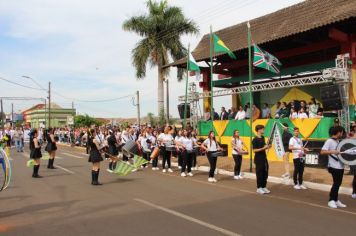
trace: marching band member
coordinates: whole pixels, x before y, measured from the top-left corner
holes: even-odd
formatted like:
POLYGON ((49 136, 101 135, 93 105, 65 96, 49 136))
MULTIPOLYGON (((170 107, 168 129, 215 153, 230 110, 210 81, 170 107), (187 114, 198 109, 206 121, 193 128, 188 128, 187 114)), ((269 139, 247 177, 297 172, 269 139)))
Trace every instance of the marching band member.
POLYGON ((232 143, 232 153, 235 164, 234 171, 234 176, 233 178, 237 180, 239 179, 243 179, 242 175, 240 174, 241 170, 242 160, 242 152, 244 147, 247 151, 247 147, 244 142, 240 139, 238 130, 235 130, 233 134, 232 143))
POLYGON ((217 163, 217 151, 221 149, 216 141, 214 131, 210 131, 208 135, 208 138, 201 144, 201 148, 207 152, 207 156, 210 166, 208 182, 217 182, 217 181, 214 177, 216 167, 217 163))
POLYGON ((283 128, 282 141, 285 152, 283 156, 284 165, 285 173, 281 176, 284 178, 289 178, 290 176, 290 168, 289 157, 290 153, 289 146, 289 142, 292 137, 292 135, 289 131, 288 124, 286 123, 284 123, 282 124, 283 128))
MULTIPOLYGON (((124 130, 121 136, 122 140, 122 146, 126 144, 126 142, 129 142, 127 141, 132 140, 130 133, 130 127, 127 127, 126 130, 124 130)), ((123 154, 123 161, 127 162, 127 164, 129 160, 129 156, 124 153, 123 154)))
POLYGON ((184 130, 183 133, 182 137, 178 140, 177 139, 178 146, 179 146, 183 149, 182 156, 182 161, 181 176, 183 177, 190 176, 192 177, 193 175, 191 171, 192 161, 192 159, 194 151, 194 145, 196 145, 196 143, 192 137, 192 134, 186 130, 184 130), (187 174, 185 172, 187 168, 187 174))
MULTIPOLYGON (((145 160, 149 161, 150 159, 149 157, 151 152, 150 145, 151 141, 148 136, 146 130, 143 130, 138 139, 136 142, 139 148, 142 152, 142 155, 145 160)), ((145 164, 141 167, 148 167, 147 164, 145 164)))
MULTIPOLYGON (((198 170, 197 163, 197 152, 193 152, 192 155, 192 170, 198 170)), ((197 142, 196 133, 196 132, 194 129, 192 132, 192 138, 196 146, 200 146, 200 143, 197 142)))
POLYGON ((300 137, 299 139, 299 128, 295 126, 294 131, 294 136, 290 139, 289 144, 289 150, 291 150, 293 154, 294 170, 293 176, 294 184, 294 189, 298 190, 303 189, 303 190, 307 189, 303 184, 303 176, 305 164, 304 158, 305 152, 307 152, 310 150, 303 146, 303 142, 302 141, 300 137))
POLYGON ((36 129, 31 133, 30 138, 30 159, 32 159, 36 162, 35 163, 33 167, 33 172, 32 177, 35 178, 43 178, 38 173, 40 166, 40 159, 42 156, 41 152, 41 148, 40 144, 38 140, 38 130, 36 129))
POLYGON ((57 147, 56 143, 56 139, 54 135, 54 130, 53 128, 49 128, 47 135, 47 145, 45 149, 49 154, 50 157, 48 161, 48 165, 47 168, 50 169, 56 169, 54 166, 54 162, 56 154, 57 147))
POLYGON ((331 208, 335 209, 339 207, 343 208, 347 206, 338 199, 338 195, 339 189, 342 183, 344 172, 344 164, 339 160, 337 156, 339 153, 337 147, 341 138, 343 134, 343 128, 340 126, 336 126, 330 128, 329 132, 331 137, 325 141, 320 153, 322 155, 328 155, 328 172, 332 175, 333 179, 333 184, 331 190, 330 190, 328 206, 331 208))
POLYGON ((171 126, 167 126, 164 130, 164 133, 161 133, 158 137, 158 139, 161 144, 162 158, 163 158, 162 163, 162 168, 163 168, 162 172, 165 173, 167 171, 165 167, 167 161, 168 168, 168 172, 171 172, 172 174, 173 170, 171 168, 171 151, 167 150, 167 147, 172 145, 173 143, 173 138, 170 132, 172 131, 172 127, 171 126))
POLYGON ((108 171, 111 172, 113 172, 116 168, 118 152, 117 144, 118 145, 116 137, 113 131, 111 130, 109 130, 109 136, 107 137, 108 149, 108 154, 110 154, 109 158, 109 167, 108 171))
MULTIPOLYGON (((156 130, 154 130, 150 139, 151 139, 151 148, 153 152, 154 148, 158 147, 159 146, 158 143, 157 139, 158 133, 156 130)), ((153 159, 152 160, 152 170, 159 170, 158 163, 158 157, 157 157, 153 159)))
POLYGON ((255 130, 257 133, 257 135, 252 141, 253 152, 255 153, 254 161, 256 168, 257 191, 257 193, 262 194, 267 194, 271 192, 266 188, 268 176, 268 172, 269 168, 266 152, 266 150, 270 148, 270 145, 266 145, 265 139, 263 135, 265 127, 262 125, 256 125, 255 130))
POLYGON ((103 159, 100 152, 100 144, 97 138, 96 138, 98 135, 95 130, 96 129, 91 129, 89 130, 88 139, 88 144, 90 147, 90 152, 88 161, 91 162, 92 162, 92 185, 102 185, 98 181, 100 169, 100 162, 104 160, 103 159))
POLYGON ((177 136, 175 138, 175 142, 177 150, 178 164, 178 169, 182 169, 183 162, 182 158, 183 158, 182 150, 181 149, 181 145, 178 145, 179 141, 182 137, 182 130, 180 130, 177 132, 177 136))

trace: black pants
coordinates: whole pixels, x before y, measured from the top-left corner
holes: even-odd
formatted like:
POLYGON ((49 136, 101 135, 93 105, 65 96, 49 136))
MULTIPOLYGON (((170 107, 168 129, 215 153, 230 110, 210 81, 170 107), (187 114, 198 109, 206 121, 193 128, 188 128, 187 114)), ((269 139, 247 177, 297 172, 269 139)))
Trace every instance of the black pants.
POLYGON ((197 165, 197 155, 195 151, 193 154, 192 152, 192 167, 196 167, 197 165))
MULTIPOLYGON (((148 161, 150 161, 150 154, 152 153, 143 152, 142 154, 144 159, 148 161)), ((145 168, 147 164, 143 164, 143 165, 145 168)))
POLYGON ((156 167, 154 168, 158 167, 158 161, 159 157, 157 157, 153 159, 152 162, 152 167, 156 167))
POLYGON ((233 158, 235 162, 234 173, 235 176, 241 175, 240 174, 242 162, 242 157, 241 155, 237 155, 233 154, 233 158))
POLYGON ((178 162, 178 166, 182 167, 183 165, 183 157, 184 153, 183 155, 182 151, 178 151, 177 154, 178 162))
POLYGON ((186 151, 185 150, 182 154, 182 167, 181 172, 183 173, 187 168, 188 173, 191 172, 192 163, 192 159, 193 153, 186 151))
POLYGON ((162 161, 162 165, 163 169, 165 169, 166 161, 169 169, 170 167, 171 169, 171 152, 166 150, 163 151, 163 157, 162 155, 163 160, 162 161))
POLYGON ((353 185, 353 194, 356 194, 356 174, 354 171, 353 185))
POLYGON ((265 188, 267 184, 268 174, 269 169, 269 165, 267 159, 263 158, 255 158, 256 174, 257 184, 257 188, 265 188))
POLYGON ((332 175, 333 179, 333 183, 332 187, 330 191, 329 197, 329 201, 334 200, 334 201, 338 201, 338 195, 339 189, 342 183, 344 173, 344 169, 337 169, 330 167, 329 166, 328 170, 331 175, 332 175))
POLYGON ((210 165, 209 176, 209 178, 213 178, 214 176, 215 171, 217 163, 217 156, 213 156, 211 155, 215 152, 208 152, 207 155, 208 160, 210 165))
POLYGON ((302 185, 303 181, 303 176, 305 164, 303 159, 301 158, 295 158, 297 159, 293 159, 294 165, 294 169, 293 176, 294 184, 297 185, 297 184, 302 185))

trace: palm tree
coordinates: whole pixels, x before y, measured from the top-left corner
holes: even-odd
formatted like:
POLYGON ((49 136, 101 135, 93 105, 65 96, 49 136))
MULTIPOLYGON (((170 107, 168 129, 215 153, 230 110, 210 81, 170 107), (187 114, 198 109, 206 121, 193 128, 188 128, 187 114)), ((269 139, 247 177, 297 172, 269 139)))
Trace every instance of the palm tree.
MULTIPOLYGON (((169 63, 169 56, 174 60, 182 59, 187 54, 186 49, 182 44, 180 40, 181 36, 185 34, 197 34, 199 31, 196 23, 191 20, 186 18, 183 13, 181 8, 172 6, 168 6, 167 0, 159 2, 148 0, 147 2, 148 14, 134 16, 127 20, 123 24, 123 29, 126 31, 130 31, 136 33, 143 38, 137 43, 135 48, 132 51, 132 62, 136 70, 136 75, 137 79, 143 79, 146 75, 146 66, 148 62, 151 67, 157 66, 158 70, 158 113, 164 109, 164 96, 163 83, 169 72, 169 68, 163 68, 163 66, 169 63)), ((178 80, 182 77, 182 70, 178 68, 178 80)))

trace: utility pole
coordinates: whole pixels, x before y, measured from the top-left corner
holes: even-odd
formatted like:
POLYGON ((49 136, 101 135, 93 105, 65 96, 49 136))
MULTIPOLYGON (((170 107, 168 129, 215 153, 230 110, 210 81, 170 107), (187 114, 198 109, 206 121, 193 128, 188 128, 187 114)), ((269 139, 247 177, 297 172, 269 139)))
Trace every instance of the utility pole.
POLYGON ((14 127, 14 107, 12 102, 11 104, 11 114, 12 128, 14 127))
POLYGON ((0 100, 1 106, 0 104, 1 108, 1 114, 0 112, 1 120, 1 126, 2 130, 4 130, 4 126, 3 115, 4 115, 3 108, 3 101, 1 98, 0 100))
POLYGON ((45 128, 48 128, 47 117, 47 99, 44 99, 45 104, 44 109, 45 124, 45 128))
POLYGON ((167 121, 167 124, 169 124, 169 81, 170 80, 166 79, 166 102, 167 102, 166 107, 167 119, 166 117, 167 121))
POLYGON ((139 128, 141 125, 140 121, 141 123, 140 116, 140 104, 139 95, 139 91, 136 92, 137 98, 137 120, 139 128))
POLYGON ((51 82, 49 82, 48 89, 48 128, 52 127, 51 126, 51 82))

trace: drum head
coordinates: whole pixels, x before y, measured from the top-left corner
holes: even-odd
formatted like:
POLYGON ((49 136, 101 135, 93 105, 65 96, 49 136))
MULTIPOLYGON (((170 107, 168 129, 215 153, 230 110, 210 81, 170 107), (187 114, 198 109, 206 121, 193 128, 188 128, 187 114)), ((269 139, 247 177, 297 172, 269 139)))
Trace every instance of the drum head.
MULTIPOLYGON (((348 153, 342 153, 338 155, 339 160, 343 163, 347 165, 356 165, 356 152, 352 152, 348 153)), ((338 144, 337 149, 340 152, 345 152, 346 150, 350 150, 354 148, 356 148, 356 139, 344 139, 338 144)))

